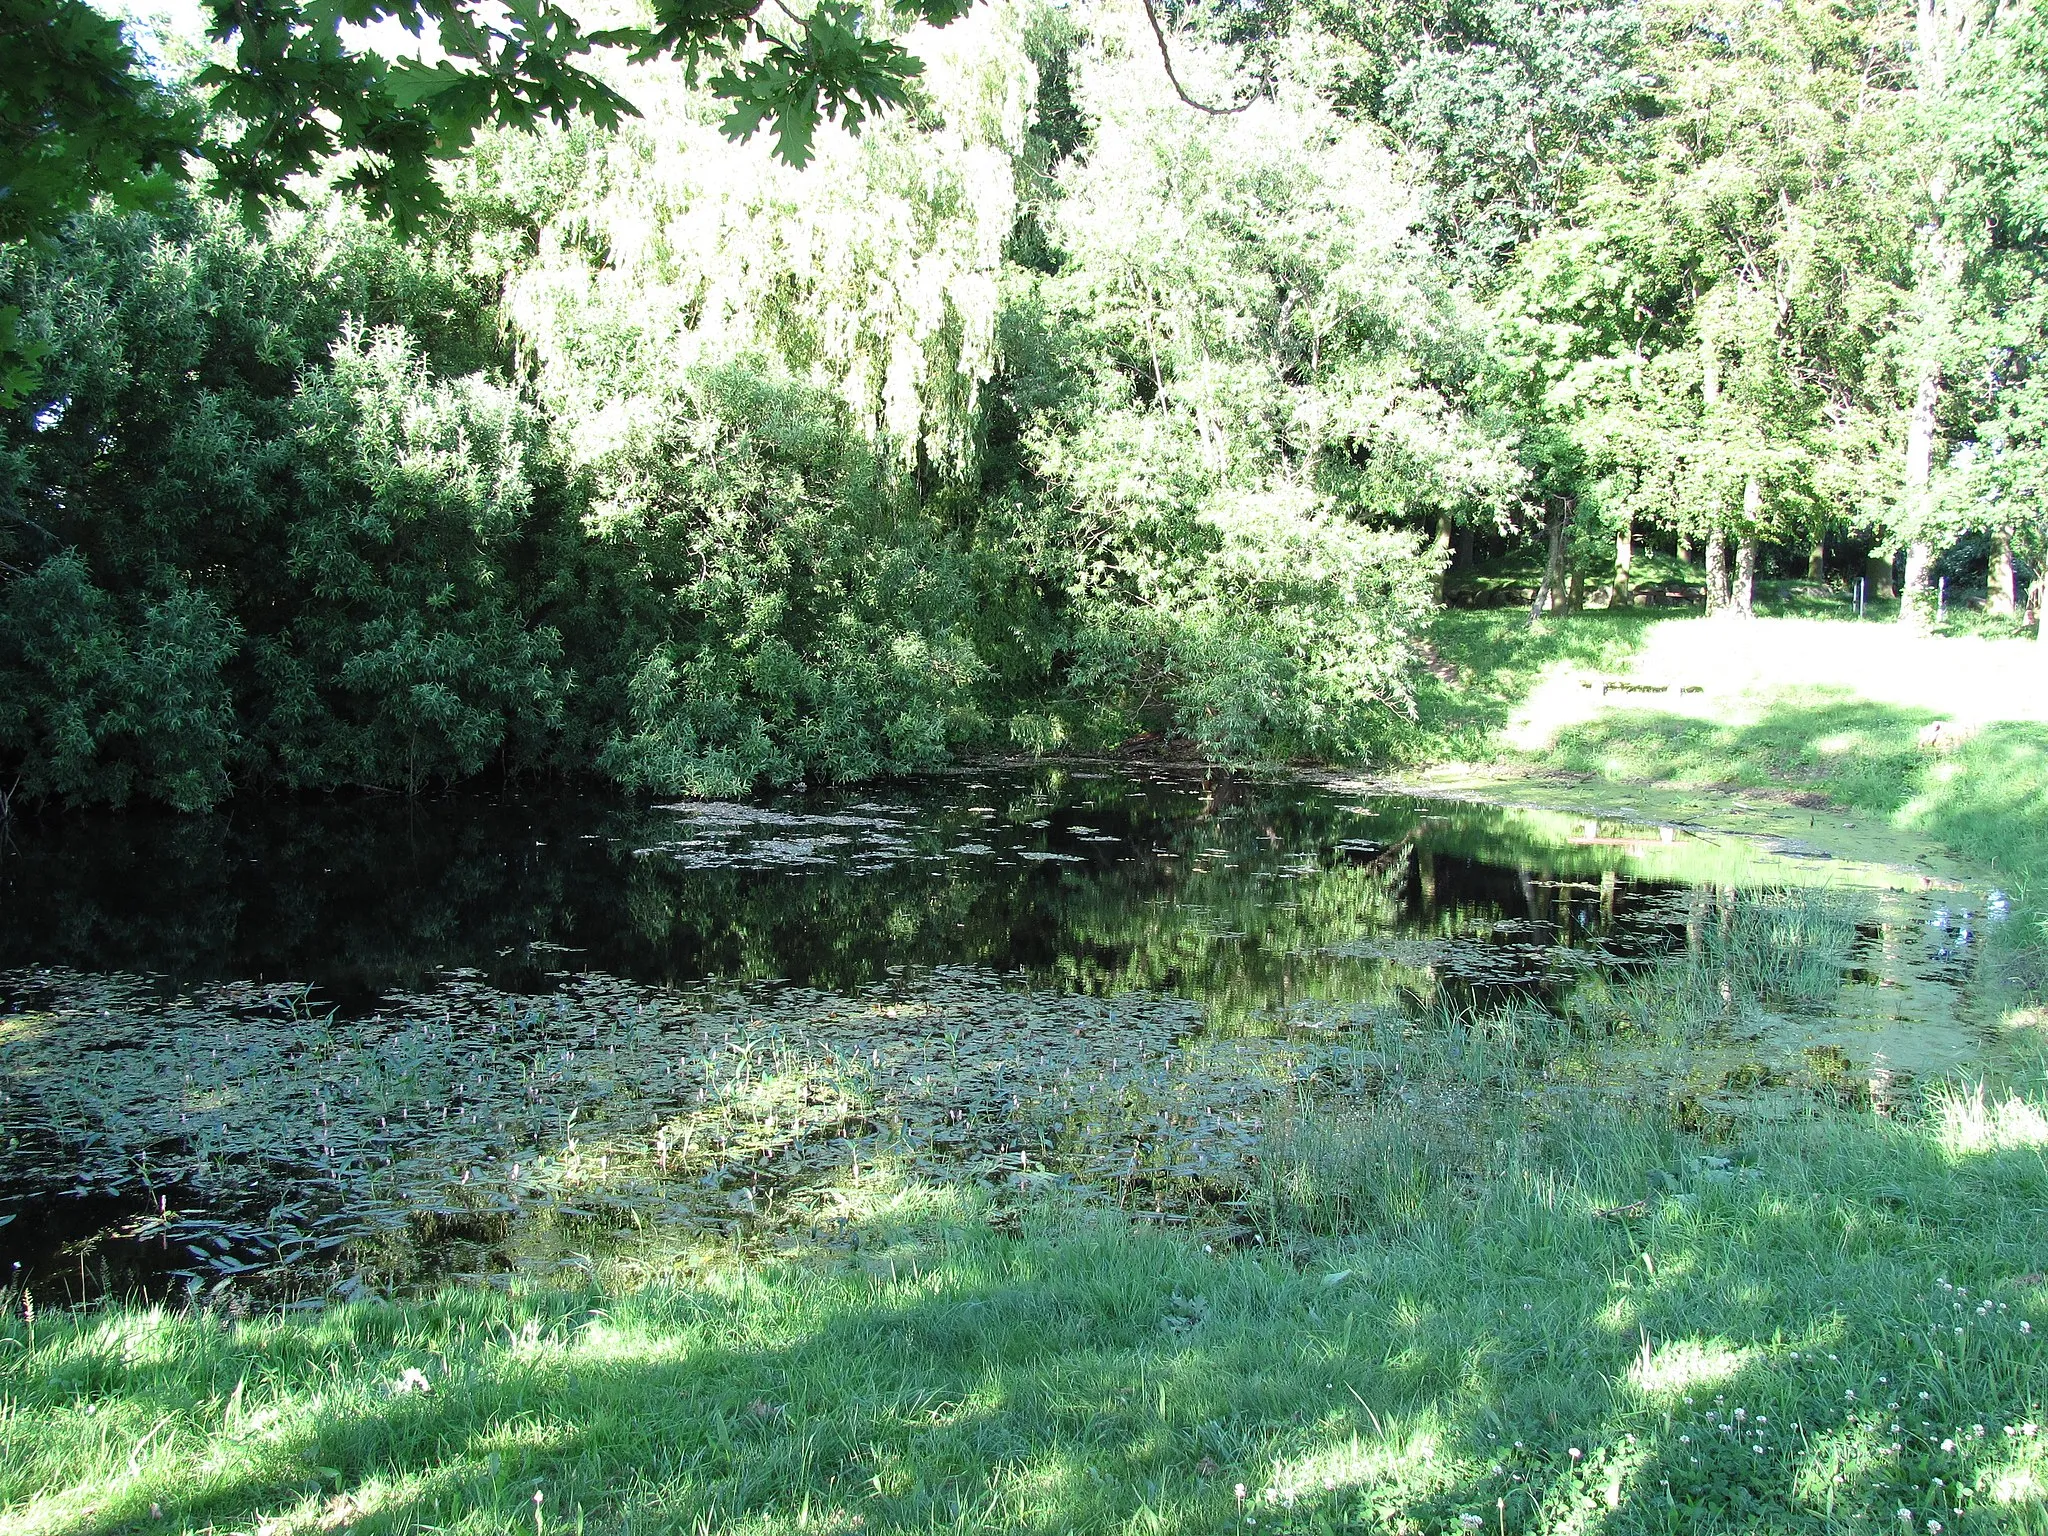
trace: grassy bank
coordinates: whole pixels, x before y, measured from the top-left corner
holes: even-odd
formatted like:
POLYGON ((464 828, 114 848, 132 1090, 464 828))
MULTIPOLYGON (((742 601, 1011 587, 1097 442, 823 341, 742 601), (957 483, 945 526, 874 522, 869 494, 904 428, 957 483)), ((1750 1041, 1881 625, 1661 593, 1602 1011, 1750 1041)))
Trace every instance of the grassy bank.
POLYGON ((1436 635, 1445 677, 1430 678, 1415 728, 1396 747, 1403 763, 1505 762, 1585 774, 1611 782, 1804 793, 1921 833, 2023 885, 2048 869, 2048 657, 2033 639, 1950 634, 1907 641, 1890 624, 1784 616, 1712 623, 1653 610, 1588 613, 1531 626, 1521 610, 1448 612, 1436 635), (1598 693, 1597 681, 1639 681, 1644 687, 1598 693))
MULTIPOLYGON (((2048 947, 2025 913, 1982 923, 1983 994, 2005 1049, 1970 1079, 1910 1082, 1827 1047, 1767 1051, 1759 1042, 1784 1020, 1825 1016, 1873 914, 1831 889, 1716 898, 1684 953, 1625 974, 1591 975, 1552 1011, 1378 1015, 1373 1026, 1268 1043, 1288 1069, 1239 1072, 1226 1087, 1231 1114, 1202 1122, 1160 1077, 1111 1061, 1100 1094, 1060 1072, 1068 1161, 1041 1155, 1034 1176, 949 1175, 937 1162, 855 1160, 742 1243, 678 1243, 656 1259, 552 1251, 517 1279, 300 1310, 227 1302, 40 1310, 18 1293, 0 1323, 0 1530, 113 1536, 113 1532, 2048 1532, 2048 947), (1248 1128, 1244 1145, 1209 1163, 1226 1126, 1248 1128)), ((1438 642, 1453 680, 1435 684, 1411 748, 1467 749, 1617 780, 1759 785, 1823 795, 2009 870, 2017 886, 2048 866, 2048 742, 2040 722, 1972 720, 1953 740, 1922 745, 1926 724, 1948 717, 1898 699, 1807 696, 1777 686, 1595 707, 1544 719, 1530 708, 1560 683, 1581 710, 1580 674, 1622 675, 1654 652, 1657 618, 1629 613, 1531 629, 1517 615, 1455 614, 1438 642), (1512 742, 1533 720, 1552 732, 1541 750, 1512 742)), ((873 1118, 892 1079, 871 1052, 865 1089, 803 1080, 795 1057, 778 1069, 778 1097, 720 1101, 718 1147, 830 1101, 840 1115, 873 1118)))
POLYGON ((932 1531, 1878 1531, 2001 1531, 2045 1531, 2048 1295, 2038 1214, 2048 1202, 2043 1100, 1952 1094, 1911 1126, 1866 1114, 1815 1116, 1722 1146, 1712 1162, 1638 1116, 1584 1113, 1554 1126, 1543 1150, 1472 1195, 1417 1189, 1404 1221, 1296 1248, 1221 1253, 1044 1202, 1010 1208, 1010 1236, 974 1201, 905 1198, 862 1223, 860 1260, 735 1266, 624 1292, 479 1290, 251 1320, 130 1308, 11 1321, 0 1337, 0 1501, 9 1531, 932 1531))

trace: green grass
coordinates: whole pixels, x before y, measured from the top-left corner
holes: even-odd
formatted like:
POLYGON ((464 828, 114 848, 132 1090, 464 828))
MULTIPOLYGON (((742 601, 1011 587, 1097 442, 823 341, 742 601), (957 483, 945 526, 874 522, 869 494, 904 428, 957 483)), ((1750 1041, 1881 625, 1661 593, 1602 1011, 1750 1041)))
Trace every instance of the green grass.
POLYGON ((1580 1113, 1548 1128, 1536 1149, 1476 1196, 1424 1190, 1404 1223, 1294 1250, 1222 1253, 1053 1206, 1025 1207, 1019 1236, 996 1232, 970 1205, 928 1208, 871 1229, 864 1265, 762 1264, 622 1293, 474 1291, 249 1320, 121 1307, 10 1323, 0 1336, 0 1509, 9 1532, 265 1530, 444 1531, 1449 1531, 1477 1529, 1647 1531, 1899 1530, 1902 1506, 1961 1531, 2048 1531, 2048 1451, 2031 1427, 2048 1416, 2044 1127, 2038 1096, 1994 1105, 1953 1097, 1914 1126, 1858 1114, 1808 1118, 1723 1148, 1727 1166, 1701 1162, 1639 1115, 1580 1113), (1597 1212, 1641 1200, 1641 1216, 1604 1220, 1597 1212))
POLYGON ((1455 682, 1429 672, 1420 681, 1415 722, 1393 727, 1388 750, 1393 763, 1415 766, 1450 760, 1483 761, 1499 753, 1498 735, 1547 670, 1567 664, 1607 673, 1624 667, 1640 646, 1645 631, 1671 614, 1647 609, 1627 610, 1531 625, 1525 609, 1447 609, 1440 614, 1430 636, 1439 660, 1457 672, 1455 682))
POLYGON ((2048 725, 2028 720, 1993 722, 1935 751, 1922 746, 1921 732, 1941 718, 1935 710, 1903 708, 1840 689, 1780 688, 1759 699, 1745 699, 1724 719, 1637 705, 1563 728, 1539 753, 1517 752, 1504 744, 1501 733, 1546 677, 1567 666, 1605 675, 1623 672, 1642 647, 1648 630, 1672 615, 1648 609, 1584 614, 1531 626, 1525 613, 1512 610, 1450 611, 1434 634, 1438 654, 1459 673, 1453 684, 1431 676, 1419 701, 1419 721, 1392 746, 1396 762, 1520 760, 1618 782, 1806 790, 1930 837, 2024 885, 2048 869, 2048 725))

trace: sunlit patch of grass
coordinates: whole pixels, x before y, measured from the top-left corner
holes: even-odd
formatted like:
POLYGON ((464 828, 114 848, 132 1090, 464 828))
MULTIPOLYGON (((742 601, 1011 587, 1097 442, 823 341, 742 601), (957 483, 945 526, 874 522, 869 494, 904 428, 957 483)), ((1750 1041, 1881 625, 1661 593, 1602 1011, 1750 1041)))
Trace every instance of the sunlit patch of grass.
POLYGON ((1946 1085, 1936 1094, 1933 1109, 1939 1120, 1943 1148, 1955 1155, 1976 1155, 1988 1152, 2048 1148, 2048 1119, 2037 1104, 2013 1094, 1990 1094, 1981 1083, 1966 1090, 1946 1085))
POLYGON ((1654 1396, 1707 1390, 1727 1383, 1739 1375, 1753 1360, 1753 1352, 1733 1349, 1719 1341, 1682 1340, 1652 1351, 1647 1349, 1630 1368, 1630 1380, 1638 1389, 1654 1396))

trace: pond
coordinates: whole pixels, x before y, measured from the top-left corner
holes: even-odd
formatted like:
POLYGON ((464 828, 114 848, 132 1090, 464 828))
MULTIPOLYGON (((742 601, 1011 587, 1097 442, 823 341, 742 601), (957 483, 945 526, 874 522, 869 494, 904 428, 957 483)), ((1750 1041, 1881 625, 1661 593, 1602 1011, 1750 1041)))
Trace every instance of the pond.
POLYGON ((241 804, 220 817, 74 816, 14 822, 0 862, 0 1279, 70 1299, 118 1291, 294 1300, 594 1263, 631 1245, 672 1258, 693 1244, 845 1231, 859 1200, 918 1179, 968 1179, 1002 1191, 1057 1186, 1252 1241, 1260 1148, 1285 1106, 1319 1095, 1366 1106, 1418 1079, 1422 1051, 1457 1037, 1531 1061, 1532 1039, 1576 1032, 1618 1062, 1649 1026, 1640 978, 1685 957, 1721 965, 1718 1049, 1736 1051, 1751 1082, 1792 1081, 1770 1060, 1825 1062, 1827 1078, 1914 1069, 1965 1049, 1974 938, 1998 898, 1695 831, 1175 768, 1065 765, 972 772, 752 803, 631 804, 579 796, 241 804), (1752 928, 1778 958, 1760 969, 1736 964, 1752 928))

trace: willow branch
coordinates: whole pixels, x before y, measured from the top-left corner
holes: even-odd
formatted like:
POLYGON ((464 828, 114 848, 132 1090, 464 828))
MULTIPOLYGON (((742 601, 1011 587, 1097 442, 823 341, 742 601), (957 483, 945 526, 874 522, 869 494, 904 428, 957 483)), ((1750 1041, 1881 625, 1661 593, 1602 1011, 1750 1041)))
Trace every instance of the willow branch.
POLYGON ((1157 43, 1166 75, 1175 92, 1185 105, 1213 116, 1228 116, 1244 112, 1256 99, 1256 91, 1241 102, 1228 106, 1218 106, 1201 101, 1190 95, 1177 77, 1164 31, 1156 7, 1155 0, 1141 0, 1157 43))

